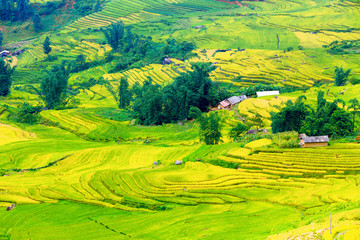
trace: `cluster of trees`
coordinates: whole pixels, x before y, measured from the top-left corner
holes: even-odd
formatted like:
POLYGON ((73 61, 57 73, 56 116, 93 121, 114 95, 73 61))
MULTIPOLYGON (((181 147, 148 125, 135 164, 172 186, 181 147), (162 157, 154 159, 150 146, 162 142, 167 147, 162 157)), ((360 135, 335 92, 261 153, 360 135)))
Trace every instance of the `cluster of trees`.
POLYGON ((46 108, 51 109, 58 109, 73 108, 80 102, 74 98, 69 94, 68 83, 69 75, 69 71, 70 67, 64 63, 57 66, 53 66, 51 70, 47 71, 41 82, 41 87, 40 85, 41 92, 41 96, 45 103, 46 108))
POLYGON ((120 54, 121 58, 116 59, 118 63, 109 73, 117 72, 135 67, 142 67, 151 63, 161 63, 165 56, 169 56, 177 58, 185 58, 196 47, 193 43, 185 42, 178 42, 173 39, 169 39, 164 43, 154 42, 151 37, 140 36, 132 32, 131 26, 126 27, 122 22, 111 25, 107 28, 102 29, 108 43, 112 48, 114 52, 120 54))
POLYGON ((327 51, 329 54, 336 55, 350 54, 357 53, 356 51, 359 50, 360 46, 360 40, 349 40, 337 41, 338 40, 334 41, 328 45, 323 45, 323 48, 327 48, 327 51))
POLYGON ((1 0, 0 3, 0 20, 5 21, 14 21, 12 22, 19 21, 25 21, 31 16, 33 12, 28 0, 1 0))
POLYGON ((5 96, 9 94, 11 85, 12 85, 11 76, 14 71, 15 70, 11 68, 9 64, 7 64, 1 57, 0 60, 0 96, 5 96))
POLYGON ((324 98, 324 91, 319 91, 317 98, 317 104, 316 109, 311 108, 310 106, 304 103, 305 96, 300 97, 294 102, 289 100, 284 108, 283 108, 277 113, 273 113, 271 118, 272 122, 271 126, 273 133, 289 131, 295 131, 304 133, 310 136, 323 135, 328 135, 345 136, 350 134, 355 131, 355 116, 359 110, 360 106, 359 102, 356 98, 351 100, 348 109, 352 111, 353 117, 350 112, 344 109, 345 103, 340 99, 330 102, 324 98))
POLYGON ((209 73, 210 69, 204 64, 193 65, 193 70, 176 78, 173 83, 162 88, 160 85, 152 83, 151 79, 144 82, 142 86, 135 84, 132 89, 128 89, 128 84, 126 79, 121 80, 119 88, 119 107, 124 108, 129 107, 131 103, 134 117, 138 119, 140 123, 145 125, 167 123, 187 119, 189 115, 194 116, 199 112, 208 110, 209 107, 219 101, 216 87, 209 78, 209 73))

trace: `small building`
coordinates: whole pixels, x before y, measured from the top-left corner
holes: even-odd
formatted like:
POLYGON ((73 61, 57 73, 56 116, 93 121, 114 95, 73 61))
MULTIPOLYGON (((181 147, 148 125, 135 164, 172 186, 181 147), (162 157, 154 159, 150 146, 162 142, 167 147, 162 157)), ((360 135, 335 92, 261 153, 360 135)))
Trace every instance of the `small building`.
POLYGON ((155 161, 153 163, 154 166, 159 165, 159 163, 155 161))
POLYGON ((304 134, 300 134, 300 145, 302 148, 317 147, 321 147, 328 146, 329 141, 329 137, 327 135, 325 136, 313 136, 309 137, 304 134))
POLYGON ((230 109, 237 104, 243 101, 248 98, 244 95, 242 96, 233 96, 220 102, 217 107, 218 110, 223 109, 230 109))
POLYGON ((1 57, 8 57, 6 56, 10 55, 10 51, 4 50, 5 51, 1 51, 0 54, 1 57))
POLYGON ((356 138, 356 142, 357 140, 359 144, 360 142, 360 136, 359 134, 356 138))
POLYGON ((279 91, 263 91, 259 92, 256 92, 257 96, 257 97, 270 96, 276 95, 280 95, 279 91))
POLYGON ((176 160, 174 164, 176 165, 180 165, 184 162, 181 160, 176 160))

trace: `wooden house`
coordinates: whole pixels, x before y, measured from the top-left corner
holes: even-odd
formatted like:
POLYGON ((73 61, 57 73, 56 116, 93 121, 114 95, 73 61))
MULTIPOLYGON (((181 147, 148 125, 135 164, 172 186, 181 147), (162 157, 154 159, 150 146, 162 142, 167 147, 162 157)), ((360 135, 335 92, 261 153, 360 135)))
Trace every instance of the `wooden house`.
POLYGON ((359 144, 360 142, 360 136, 359 134, 356 138, 356 140, 359 144))
POLYGON ((328 146, 329 141, 329 137, 327 136, 313 136, 309 137, 304 134, 300 134, 300 145, 302 148, 317 147, 321 147, 328 146))

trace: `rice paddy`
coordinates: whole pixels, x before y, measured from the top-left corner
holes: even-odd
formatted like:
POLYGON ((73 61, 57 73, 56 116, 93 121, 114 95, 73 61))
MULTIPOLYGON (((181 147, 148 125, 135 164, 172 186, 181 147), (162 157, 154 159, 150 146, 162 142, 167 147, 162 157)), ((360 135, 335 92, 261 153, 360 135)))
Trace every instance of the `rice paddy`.
MULTIPOLYGON (((7 60, 16 67, 11 95, 0 98, 0 239, 228 239, 356 239, 360 237, 359 218, 360 144, 333 142, 328 147, 312 149, 283 149, 276 145, 276 139, 263 139, 235 143, 228 135, 230 129, 243 120, 261 114, 266 129, 271 125, 271 112, 277 112, 289 100, 305 95, 307 104, 315 105, 317 91, 324 90, 329 101, 339 98, 346 102, 359 96, 360 85, 333 86, 335 66, 352 69, 351 76, 360 76, 359 54, 330 55, 323 46, 335 41, 359 39, 360 4, 355 1, 325 0, 300 0, 244 1, 239 5, 210 0, 193 1, 187 0, 111 0, 104 3, 102 10, 76 20, 55 32, 44 34, 24 45, 25 53, 7 60), (218 111, 223 127, 223 141, 220 145, 208 146, 199 141, 199 122, 190 121, 152 126, 138 126, 130 111, 118 109, 115 93, 121 78, 126 78, 131 86, 151 78, 154 83, 165 86, 183 73, 191 70, 191 64, 205 61, 214 67, 210 74, 211 80, 234 91, 259 84, 308 89, 269 97, 250 98, 242 102, 230 111, 218 111), (99 29, 121 20, 139 35, 151 36, 154 41, 165 41, 169 38, 196 43, 197 48, 190 59, 177 59, 167 56, 173 63, 166 65, 156 62, 140 67, 117 72, 110 71, 118 62, 106 61, 112 49, 99 29), (42 110, 39 124, 30 125, 17 122, 16 115, 20 104, 26 102, 36 105, 42 102, 38 90, 44 70, 65 60, 73 61, 80 55, 84 55, 87 63, 100 62, 85 70, 70 74, 69 84, 78 92, 74 97, 80 102, 77 108, 60 110, 42 110), (47 35, 51 38, 52 51, 48 57, 43 51, 42 45, 47 35), (85 89, 76 85, 92 78, 104 82, 85 89), (18 205, 12 211, 5 211, 12 204, 18 205), (329 229, 329 214, 334 228, 329 229), (174 165, 179 160, 184 162, 180 165, 174 165)), ((35 0, 31 3, 47 2, 35 0)))

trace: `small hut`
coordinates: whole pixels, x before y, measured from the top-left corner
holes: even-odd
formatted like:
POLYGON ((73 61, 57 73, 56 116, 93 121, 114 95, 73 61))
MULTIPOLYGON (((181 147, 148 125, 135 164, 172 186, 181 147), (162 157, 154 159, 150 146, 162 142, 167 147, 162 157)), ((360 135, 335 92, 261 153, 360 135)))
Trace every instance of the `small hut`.
POLYGON ((356 140, 359 144, 360 142, 360 136, 359 134, 356 138, 356 140))
POLYGON ((328 146, 329 138, 326 134, 326 136, 313 136, 309 137, 305 135, 304 137, 301 133, 302 137, 300 139, 300 145, 302 148, 317 147, 321 147, 328 146))
POLYGON ((175 165, 180 165, 184 162, 181 160, 176 160, 175 163, 175 165))
POLYGON ((154 166, 159 165, 159 163, 155 161, 153 163, 154 166))

